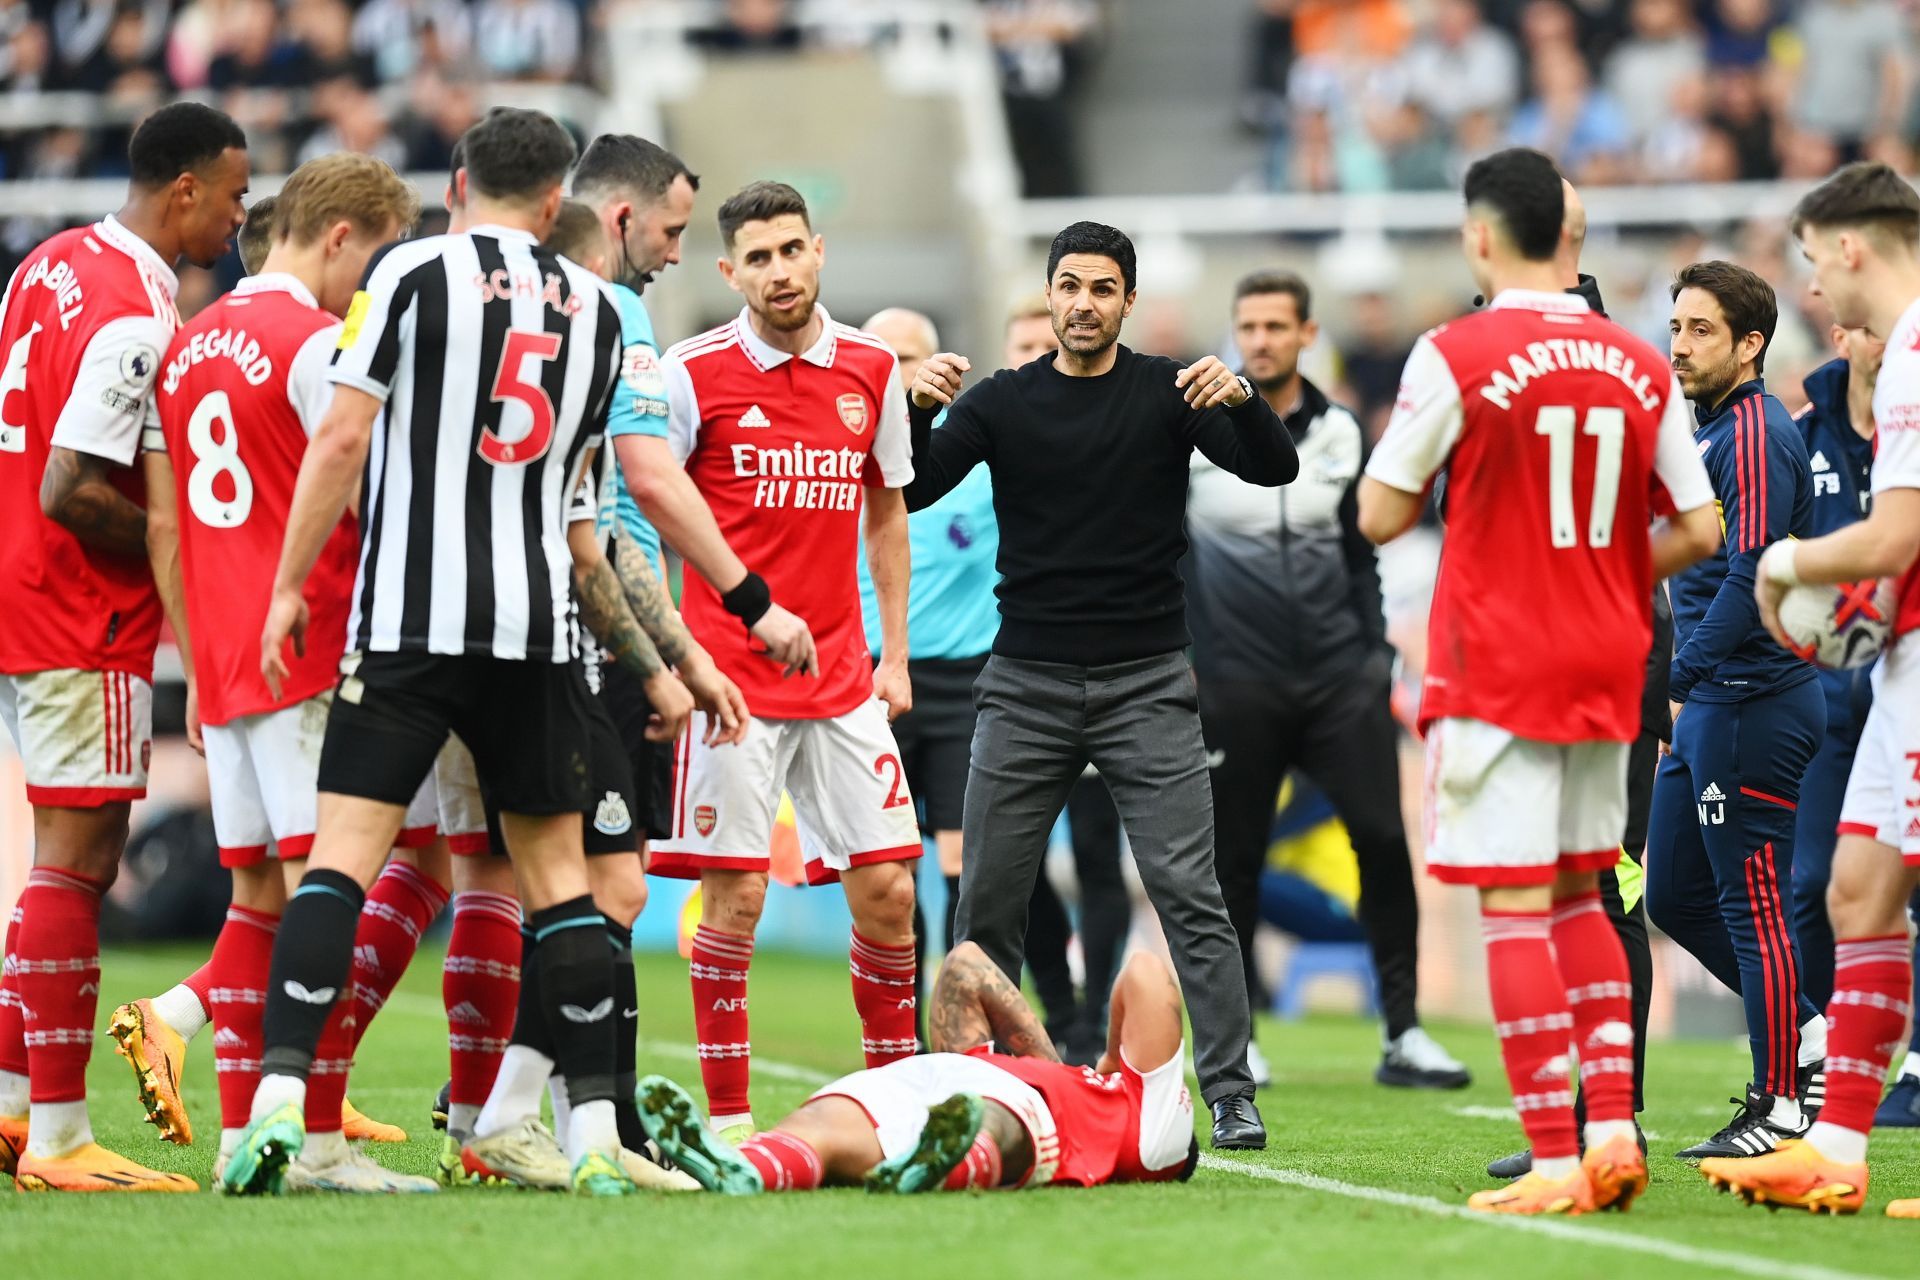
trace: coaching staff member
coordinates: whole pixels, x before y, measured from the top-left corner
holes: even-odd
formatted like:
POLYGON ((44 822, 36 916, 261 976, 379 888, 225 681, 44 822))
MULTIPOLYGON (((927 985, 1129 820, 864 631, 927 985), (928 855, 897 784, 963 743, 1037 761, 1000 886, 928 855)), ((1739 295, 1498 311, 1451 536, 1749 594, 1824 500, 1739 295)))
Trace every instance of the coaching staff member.
POLYGON ((1390 704, 1391 647, 1387 644, 1375 549, 1358 531, 1356 493, 1367 446, 1358 421, 1299 372, 1299 355, 1318 335, 1307 282, 1291 272, 1263 271, 1243 278, 1235 288, 1232 320, 1242 371, 1286 425, 1302 463, 1299 482, 1277 491, 1246 482, 1200 455, 1193 456, 1189 511, 1191 619, 1218 825, 1217 873, 1239 939, 1250 993, 1260 990, 1252 955, 1260 886, 1281 782, 1297 766, 1328 796, 1351 838, 1360 873, 1360 914, 1378 978, 1384 1025, 1383 1056, 1374 1078, 1396 1087, 1461 1088, 1471 1075, 1421 1027, 1417 1011, 1418 905, 1400 805, 1397 730, 1390 704))
POLYGON ((905 489, 909 510, 931 505, 983 461, 990 469, 1001 536, 1000 631, 974 692, 978 713, 963 819, 964 861, 956 930, 1017 980, 1030 896, 1053 822, 1088 762, 1105 778, 1130 837, 1143 882, 1165 928, 1194 1026, 1197 1075, 1213 1114, 1215 1147, 1260 1148, 1266 1143, 1247 1069, 1249 1002, 1237 941, 1215 878, 1213 813, 1179 575, 1190 453, 1197 447, 1219 466, 1253 482, 1276 487, 1295 478, 1299 460, 1284 425, 1248 383, 1211 356, 1186 367, 1117 344, 1135 297, 1135 247, 1115 228, 1082 221, 1056 235, 1047 262, 1047 295, 1060 350, 959 394, 969 361, 943 352, 924 362, 910 391, 915 480, 905 489), (951 406, 939 432, 931 424, 942 405, 951 406))

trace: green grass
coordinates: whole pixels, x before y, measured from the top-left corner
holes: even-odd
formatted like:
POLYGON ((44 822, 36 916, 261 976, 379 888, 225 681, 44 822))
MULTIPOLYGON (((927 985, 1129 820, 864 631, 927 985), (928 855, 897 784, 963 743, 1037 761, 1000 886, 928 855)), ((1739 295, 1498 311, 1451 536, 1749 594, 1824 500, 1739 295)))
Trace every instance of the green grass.
MULTIPOLYGON (((1235 1167, 1338 1180, 1346 1194, 1207 1167, 1188 1185, 878 1200, 853 1190, 745 1201, 679 1195, 609 1203, 483 1189, 388 1201, 312 1198, 231 1202, 214 1196, 30 1196, 0 1192, 0 1276, 30 1280, 120 1273, 141 1277, 477 1277, 548 1280, 597 1275, 751 1277, 1101 1277, 1495 1277, 1546 1274, 1562 1277, 1773 1276, 1805 1279, 1914 1276, 1920 1224, 1885 1220, 1879 1209, 1893 1195, 1920 1195, 1920 1132, 1877 1137, 1873 1202, 1860 1218, 1833 1220, 1744 1209, 1664 1154, 1725 1122, 1720 1100, 1745 1077, 1745 1050, 1726 1043, 1654 1045, 1648 1128, 1656 1133, 1653 1188, 1632 1213, 1556 1221, 1544 1230, 1449 1216, 1425 1199, 1456 1205, 1485 1182, 1483 1162, 1520 1144, 1513 1120, 1456 1113, 1458 1108, 1504 1109, 1507 1095, 1486 1027, 1435 1028, 1475 1069, 1479 1083, 1458 1095, 1410 1094, 1372 1085, 1377 1032, 1362 1021, 1329 1018, 1262 1026, 1262 1042, 1281 1078, 1261 1099, 1275 1141, 1268 1152, 1234 1158, 1235 1167), (1422 1199, 1414 1205, 1353 1199, 1356 1185, 1422 1199), (1595 1245, 1605 1239, 1634 1241, 1639 1251, 1595 1245)), ((755 1112, 767 1122, 803 1099, 814 1079, 855 1065, 857 1038, 843 964, 765 954, 754 967, 755 1112)), ((351 1096, 370 1114, 408 1126, 415 1140, 378 1155, 396 1166, 429 1173, 439 1137, 426 1126, 426 1105, 445 1075, 445 1042, 433 956, 422 955, 362 1046, 351 1096)), ((93 1113, 100 1139, 149 1163, 208 1181, 219 1125, 207 1035, 193 1047, 185 1088, 200 1137, 192 1149, 165 1147, 140 1120, 127 1070, 103 1036, 92 1064, 93 1113)), ((698 1086, 683 962, 647 955, 641 963, 643 1070, 662 1070, 698 1086)), ((102 1007, 164 988, 205 953, 180 948, 108 954, 102 1007)))

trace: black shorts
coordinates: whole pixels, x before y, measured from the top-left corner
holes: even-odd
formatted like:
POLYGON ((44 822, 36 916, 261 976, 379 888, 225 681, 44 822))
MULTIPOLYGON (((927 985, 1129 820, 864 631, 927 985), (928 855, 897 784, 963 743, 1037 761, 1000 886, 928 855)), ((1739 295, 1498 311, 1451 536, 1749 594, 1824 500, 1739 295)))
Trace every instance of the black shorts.
POLYGON ((909 660, 908 670, 913 692, 913 709, 893 722, 892 727, 910 790, 919 803, 921 824, 925 831, 960 830, 970 763, 970 750, 976 716, 971 688, 984 667, 986 656, 976 658, 909 660))
POLYGON ((633 674, 609 662, 601 668, 601 689, 598 700, 610 716, 632 776, 638 803, 633 810, 634 820, 643 838, 664 839, 671 833, 674 744, 651 742, 644 735, 653 710, 642 685, 633 674))
MULTIPOLYGON (((636 827, 637 811, 633 779, 620 737, 600 698, 588 692, 585 710, 591 792, 582 812, 584 852, 591 857, 635 852, 645 833, 636 827)), ((508 848, 499 825, 499 810, 482 782, 490 846, 498 854, 508 848)))
POLYGON ((589 807, 590 783, 588 719, 592 704, 579 663, 504 660, 488 656, 377 652, 349 656, 329 714, 318 773, 318 790, 406 806, 430 772, 449 732, 456 732, 472 753, 484 794, 504 811, 530 816, 581 812, 589 807))

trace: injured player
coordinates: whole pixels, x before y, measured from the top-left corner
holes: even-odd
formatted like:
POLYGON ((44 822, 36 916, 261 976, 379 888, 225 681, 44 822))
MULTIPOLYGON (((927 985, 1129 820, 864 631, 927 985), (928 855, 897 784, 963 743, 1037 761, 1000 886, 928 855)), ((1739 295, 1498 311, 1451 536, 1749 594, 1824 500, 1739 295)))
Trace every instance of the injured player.
POLYGON ((639 1081, 638 1100, 643 1122, 666 1156, 710 1190, 735 1195, 865 1184, 870 1191, 895 1193, 1187 1179, 1198 1162, 1193 1103, 1186 1084, 1180 992, 1168 965, 1155 956, 1137 952, 1127 963, 1113 988, 1106 1053, 1093 1069, 1065 1065, 1023 996, 977 946, 962 942, 944 961, 928 1021, 933 1052, 852 1074, 826 1086, 775 1127, 733 1147, 706 1128, 689 1093, 658 1075, 639 1081))

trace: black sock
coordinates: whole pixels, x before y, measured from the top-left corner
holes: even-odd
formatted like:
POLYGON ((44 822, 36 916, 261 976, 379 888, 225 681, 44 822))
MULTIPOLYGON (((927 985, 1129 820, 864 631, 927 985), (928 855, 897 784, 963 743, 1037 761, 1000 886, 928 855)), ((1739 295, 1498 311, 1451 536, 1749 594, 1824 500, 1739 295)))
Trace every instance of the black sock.
POLYGON ((647 1138, 634 1098, 637 1079, 637 983, 632 954, 632 923, 622 924, 608 915, 605 924, 613 945, 613 987, 616 1004, 614 1107, 621 1144, 628 1150, 644 1151, 647 1138))
POLYGON ((309 870, 289 900, 273 948, 264 1018, 262 1073, 308 1078, 322 1028, 349 983, 357 921, 366 896, 357 881, 330 869, 309 870))
POLYGON ((521 933, 522 941, 521 981, 518 991, 515 1022, 511 1042, 534 1050, 550 1060, 554 1058, 554 1045, 542 1003, 539 959, 532 928, 523 926, 521 933))
POLYGON ((616 1097, 615 1074, 616 1026, 622 1021, 614 990, 613 957, 604 919, 587 894, 535 912, 530 920, 539 961, 540 1003, 553 1044, 556 1070, 565 1077, 570 1104, 575 1106, 616 1097))
POLYGON ((945 948, 950 953, 956 944, 956 918, 959 895, 960 877, 956 875, 944 876, 947 889, 947 898, 945 912, 945 948))

